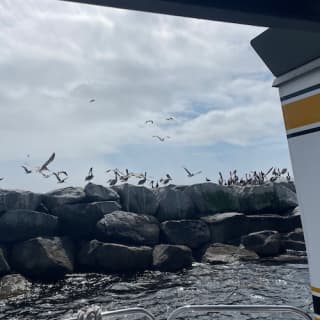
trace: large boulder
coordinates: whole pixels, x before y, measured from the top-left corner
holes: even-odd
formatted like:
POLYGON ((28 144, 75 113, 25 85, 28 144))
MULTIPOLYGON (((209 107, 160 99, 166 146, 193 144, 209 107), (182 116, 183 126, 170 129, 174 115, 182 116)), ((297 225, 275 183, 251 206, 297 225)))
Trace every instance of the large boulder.
POLYGON ((56 237, 48 238, 37 237, 14 245, 12 249, 11 258, 12 267, 20 273, 29 277, 42 280, 52 280, 61 279, 67 273, 72 273, 74 269, 74 250, 73 243, 66 238, 60 238, 56 237))
POLYGON ((280 183, 267 183, 262 185, 253 185, 242 187, 237 188, 240 204, 240 211, 249 214, 266 213, 270 213, 275 212, 279 214, 289 212, 293 209, 298 205, 297 200, 296 194, 289 188, 285 185, 280 183))
POLYGON ((114 201, 104 201, 100 202, 87 203, 71 204, 67 204, 60 206, 53 210, 53 214, 58 217, 63 234, 71 236, 77 238, 89 238, 93 236, 95 230, 96 224, 102 217, 113 212, 121 209, 120 205, 114 201))
POLYGON ((202 258, 202 262, 213 264, 219 264, 232 263, 240 261, 253 261, 259 259, 259 256, 255 252, 242 248, 236 246, 216 243, 207 247, 202 258))
POLYGON ((30 288, 32 284, 20 274, 10 274, 3 276, 0 280, 0 299, 6 299, 24 295, 27 293, 30 288))
POLYGON ((39 205, 40 205, 41 201, 41 195, 27 191, 15 190, 6 190, 0 189, 0 213, 11 210, 22 209, 32 210, 36 210, 39 205))
POLYGON ((166 243, 178 245, 185 245, 193 249, 199 248, 210 241, 210 231, 207 225, 204 221, 198 220, 173 220, 171 221, 166 221, 161 223, 161 232, 162 238, 166 243))
POLYGON ((6 275, 6 274, 10 273, 11 269, 8 262, 7 261, 7 253, 6 248, 5 248, 2 246, 0 246, 0 276, 6 275))
POLYGON ((105 243, 95 240, 83 244, 78 254, 78 263, 81 269, 87 271, 113 272, 114 273, 131 272, 143 270, 150 268, 152 264, 152 248, 147 246, 137 247, 127 246, 119 244, 109 243, 105 243))
POLYGON ((191 249, 185 246, 161 244, 154 247, 153 252, 153 267, 158 270, 163 271, 177 271, 183 268, 191 267, 192 263, 192 253, 191 249))
POLYGON ((247 218, 244 214, 240 213, 232 212, 223 213, 214 215, 206 216, 201 218, 208 226, 210 231, 211 237, 211 243, 225 243, 229 240, 239 238, 244 235, 248 233, 247 230, 247 218))
POLYGON ((238 212, 240 208, 238 196, 236 188, 232 187, 224 186, 213 183, 203 183, 191 185, 186 188, 185 193, 191 198, 198 216, 209 215, 211 214, 231 211, 238 212))
POLYGON ((58 234, 58 221, 57 217, 47 214, 40 212, 22 209, 8 211, 0 216, 0 242, 15 242, 29 239, 34 237, 41 236, 49 236, 58 234))
POLYGON ((83 188, 79 187, 64 187, 66 188, 61 188, 44 194, 42 198, 45 206, 48 210, 52 211, 56 208, 62 205, 69 204, 81 203, 86 202, 86 195, 83 188))
POLYGON ((172 185, 160 188, 156 191, 158 202, 159 200, 159 206, 156 215, 159 221, 175 220, 188 219, 192 218, 197 215, 192 201, 190 197, 185 193, 183 189, 172 185))
POLYGON ((300 241, 304 242, 305 241, 304 236, 304 234, 302 228, 296 228, 295 230, 289 233, 286 237, 287 240, 300 241))
POLYGON ((242 237, 242 243, 246 249, 256 252, 260 257, 264 257, 273 256, 277 255, 283 251, 282 247, 280 234, 276 231, 266 230, 264 231, 256 232, 242 237))
POLYGON ((88 202, 113 201, 117 201, 121 200, 119 195, 116 191, 111 188, 102 186, 103 185, 92 184, 94 183, 89 183, 85 186, 84 191, 88 202))
POLYGON ((124 211, 131 212, 142 214, 145 214, 154 216, 158 208, 159 203, 155 194, 152 190, 147 188, 143 186, 137 186, 125 183, 121 185, 113 187, 113 188, 120 196, 120 202, 124 211))
POLYGON ((159 223, 156 218, 152 216, 120 211, 116 211, 107 215, 106 215, 100 220, 98 222, 96 226, 96 235, 99 240, 106 242, 112 242, 133 245, 153 245, 159 243, 159 235, 160 231, 159 227, 159 223))

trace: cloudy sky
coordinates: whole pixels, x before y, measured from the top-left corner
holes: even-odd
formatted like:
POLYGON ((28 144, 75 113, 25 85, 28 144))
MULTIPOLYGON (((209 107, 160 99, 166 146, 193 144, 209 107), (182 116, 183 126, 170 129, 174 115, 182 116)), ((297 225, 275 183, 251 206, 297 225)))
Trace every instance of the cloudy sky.
POLYGON ((217 181, 218 170, 225 173, 236 167, 240 173, 256 169, 266 169, 271 166, 289 167, 290 163, 277 90, 271 87, 273 78, 250 46, 249 41, 264 30, 262 28, 174 17, 62 2, 55 0, 0 0, 0 128, 1 145, 0 162, 0 176, 5 178, 0 184, 0 188, 15 188, 45 191, 59 187, 54 179, 44 179, 38 175, 25 175, 19 165, 26 164, 35 167, 44 162, 54 150, 57 156, 50 169, 55 170, 65 169, 70 173, 69 185, 84 185, 84 177, 90 167, 94 168, 96 183, 105 183, 107 177, 104 171, 109 168, 128 168, 134 171, 147 171, 149 176, 159 178, 169 172, 178 184, 203 181, 205 176, 217 181), (201 170, 205 173, 191 180, 186 177, 181 166, 185 166, 194 171, 201 170), (167 141, 160 142, 152 135, 171 136, 167 141), (146 119, 154 119, 155 125, 145 124, 146 119), (172 115, 175 121, 165 121, 172 115))

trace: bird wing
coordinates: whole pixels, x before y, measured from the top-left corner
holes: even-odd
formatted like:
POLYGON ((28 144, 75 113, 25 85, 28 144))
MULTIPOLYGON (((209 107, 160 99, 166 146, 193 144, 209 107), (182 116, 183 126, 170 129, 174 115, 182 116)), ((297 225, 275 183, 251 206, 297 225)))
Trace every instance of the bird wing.
POLYGON ((39 171, 41 171, 45 169, 55 158, 55 152, 53 152, 49 159, 40 167, 39 171))
POLYGON ((56 178, 60 183, 61 180, 58 174, 59 173, 54 172, 52 173, 56 178))
POLYGON ((193 174, 195 175, 203 173, 201 172, 203 171, 199 171, 195 173, 193 174))
POLYGON ((166 174, 166 175, 168 179, 172 179, 170 175, 168 174, 166 174))
POLYGON ((57 173, 58 175, 62 174, 66 176, 67 178, 68 174, 66 171, 60 171, 57 173))
POLYGON ((185 171, 186 171, 188 175, 192 175, 192 174, 187 168, 183 167, 185 171))
POLYGON ((28 173, 32 171, 30 170, 26 167, 26 166, 22 165, 21 167, 24 169, 25 173, 28 173))

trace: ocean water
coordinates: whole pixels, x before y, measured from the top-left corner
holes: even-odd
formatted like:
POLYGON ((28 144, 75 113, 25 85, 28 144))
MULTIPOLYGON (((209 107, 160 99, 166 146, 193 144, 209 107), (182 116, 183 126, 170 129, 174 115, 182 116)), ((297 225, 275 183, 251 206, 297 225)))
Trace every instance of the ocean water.
MULTIPOLYGON (((101 306, 103 310, 111 310, 130 307, 144 307, 159 319, 166 319, 174 309, 187 304, 288 304, 302 309, 308 312, 312 312, 311 296, 309 289, 308 265, 272 265, 248 263, 214 266, 206 264, 195 263, 191 269, 175 273, 163 273, 156 271, 149 271, 139 274, 129 276, 92 274, 75 274, 67 276, 65 280, 52 284, 44 284, 34 283, 26 296, 0 301, 0 319, 16 319, 31 320, 65 319, 75 315, 79 309, 93 304, 101 306)), ((195 313, 183 315, 180 319, 288 319, 298 319, 298 317, 287 314, 273 314, 225 313, 195 313)), ((143 316, 127 316, 121 318, 136 319, 143 319, 143 316)))

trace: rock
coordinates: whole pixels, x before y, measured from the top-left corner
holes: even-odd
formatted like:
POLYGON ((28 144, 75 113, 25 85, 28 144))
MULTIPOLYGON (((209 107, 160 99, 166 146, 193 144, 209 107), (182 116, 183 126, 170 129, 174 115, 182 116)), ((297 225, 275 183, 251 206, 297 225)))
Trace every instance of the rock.
POLYGON ((28 239, 39 236, 45 236, 56 235, 58 232, 58 221, 57 217, 43 213, 24 209, 20 209, 8 211, 0 216, 0 242, 13 242, 20 241, 28 239))
POLYGON ((276 231, 265 230, 265 231, 256 232, 242 237, 242 243, 246 249, 251 250, 257 253, 261 257, 265 257, 278 255, 282 251, 280 234, 276 231))
POLYGON ((280 184, 289 189, 293 192, 296 193, 296 190, 294 182, 292 181, 286 182, 288 181, 283 181, 277 182, 276 180, 275 184, 280 184))
POLYGON ((120 211, 116 211, 110 214, 106 215, 98 222, 96 228, 96 235, 99 240, 106 242, 112 242, 133 245, 153 245, 159 243, 159 235, 160 231, 159 227, 159 223, 155 217, 146 215, 120 211))
POLYGON ((287 254, 284 254, 273 257, 265 258, 264 258, 260 261, 265 262, 267 262, 279 264, 283 264, 287 263, 294 264, 307 264, 308 262, 307 256, 298 256, 287 254))
POLYGON ((159 221, 178 220, 192 218, 197 215, 195 211, 193 203, 190 197, 183 190, 178 187, 169 185, 171 186, 162 187, 156 191, 159 206, 156 215, 159 221))
POLYGON ((86 201, 86 195, 82 187, 66 187, 49 192, 43 195, 43 202, 46 207, 50 212, 61 205, 70 204, 82 203, 86 201))
POLYGON ((120 195, 120 202, 124 211, 136 213, 150 215, 154 216, 156 214, 159 204, 159 203, 153 191, 145 187, 138 186, 132 185, 126 183, 112 188, 120 195))
POLYGON ((39 205, 41 201, 41 195, 27 191, 15 190, 6 190, 0 189, 0 213, 11 210, 21 209, 32 210, 36 210, 36 209, 39 205))
POLYGON ((0 276, 6 275, 6 274, 10 273, 11 269, 8 262, 7 261, 7 254, 6 249, 2 246, 0 246, 0 276))
POLYGON ((276 200, 275 205, 274 212, 281 213, 285 213, 291 211, 296 207, 298 206, 298 202, 297 198, 296 193, 289 188, 287 183, 275 183, 273 184, 276 196, 276 200))
POLYGON ((104 201, 100 202, 86 203, 72 204, 68 204, 60 206, 53 210, 53 214, 59 218, 60 223, 62 232, 66 235, 69 235, 76 238, 92 238, 96 227, 96 223, 107 214, 108 214, 121 209, 120 205, 116 202, 112 201, 104 201))
POLYGON ((154 247, 153 254, 153 267, 161 271, 177 271, 181 269, 191 267, 192 263, 192 252, 187 246, 169 245, 161 244, 154 247))
POLYGON ((19 274, 12 274, 4 276, 0 279, 0 299, 6 299, 11 298, 22 295, 27 293, 31 286, 31 283, 21 275, 19 274))
POLYGON ((166 243, 180 245, 185 245, 193 249, 196 249, 210 241, 210 232, 208 227, 206 223, 200 220, 174 220, 172 221, 166 221, 161 224, 161 231, 162 237, 166 243))
POLYGON ((305 241, 304 236, 304 234, 302 228, 296 228, 296 229, 288 234, 286 238, 287 240, 300 241, 304 242, 305 241))
POLYGON ((97 240, 93 240, 84 244, 81 248, 78 255, 78 262, 81 268, 87 271, 114 272, 114 273, 129 272, 144 270, 150 268, 152 263, 152 248, 144 246, 140 247, 125 246, 125 245, 110 243, 103 243, 97 240))
POLYGON ((66 238, 60 238, 56 237, 48 238, 37 237, 17 244, 13 246, 12 251, 11 260, 13 268, 22 274, 29 277, 42 280, 52 280, 61 279, 67 273, 73 272, 74 268, 73 264, 74 258, 74 252, 73 243, 66 238))
POLYGON ((211 214, 232 211, 236 212, 240 212, 240 206, 238 194, 235 187, 222 186, 214 183, 203 183, 191 185, 186 188, 185 192, 191 199, 194 205, 196 212, 198 216, 209 215, 211 214))
POLYGON ((206 216, 201 218, 208 226, 210 231, 211 237, 211 243, 225 243, 229 240, 233 239, 238 238, 248 233, 247 230, 247 218, 244 214, 233 212, 223 213, 214 215, 206 216))
POLYGON ((288 249, 298 251, 306 251, 306 246, 304 242, 300 241, 289 240, 285 240, 281 242, 283 243, 282 244, 285 249, 288 249))
POLYGON ((202 262, 213 264, 219 264, 232 263, 240 261, 253 261, 259 259, 259 256, 255 252, 242 248, 235 246, 217 243, 211 245, 206 249, 202 258, 202 262))
POLYGON ((119 202, 120 198, 119 194, 114 190, 113 189, 108 187, 104 187, 104 186, 91 183, 88 183, 85 188, 84 191, 88 202, 112 201, 114 201, 119 202))

